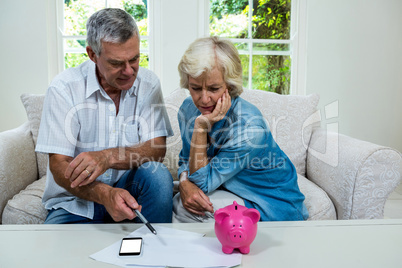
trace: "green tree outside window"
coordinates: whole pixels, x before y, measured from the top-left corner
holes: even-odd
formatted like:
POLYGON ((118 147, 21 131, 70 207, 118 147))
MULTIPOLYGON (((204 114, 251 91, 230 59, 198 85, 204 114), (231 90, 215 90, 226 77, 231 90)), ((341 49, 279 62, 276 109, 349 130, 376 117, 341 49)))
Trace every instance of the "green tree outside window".
POLYGON ((249 9, 249 0, 210 0, 210 34, 228 38, 243 39, 253 38, 252 48, 247 47, 252 43, 242 42, 234 42, 241 55, 243 70, 243 76, 244 86, 248 88, 249 82, 249 71, 251 71, 252 83, 252 88, 280 93, 281 94, 289 94, 290 88, 290 72, 291 60, 289 54, 289 44, 283 43, 273 43, 259 42, 259 40, 290 40, 290 20, 291 0, 253 0, 253 6, 251 24, 251 32, 249 32, 248 18, 250 10, 249 9), (249 50, 252 49, 252 70, 249 70, 250 62, 249 50), (260 51, 271 51, 270 55, 261 55, 260 51), (284 53, 274 53, 276 52, 286 52, 284 53))
MULTIPOLYGON (((86 22, 90 15, 104 7, 105 1, 98 1, 94 0, 90 1, 86 0, 64 0, 64 35, 69 36, 82 36, 82 38, 66 38, 64 41, 64 46, 71 51, 66 53, 65 54, 65 69, 77 66, 85 61, 89 59, 87 53, 84 52, 87 45, 85 40, 86 30, 86 22)), ((147 35, 148 16, 147 13, 147 1, 143 0, 142 3, 138 4, 131 0, 115 0, 109 2, 112 2, 113 6, 121 8, 125 10, 135 18, 140 34, 144 36, 147 35)), ((148 68, 149 64, 149 58, 147 54, 141 52, 140 57, 140 66, 143 67, 148 68)), ((141 40, 141 49, 148 48, 148 40, 141 40)))

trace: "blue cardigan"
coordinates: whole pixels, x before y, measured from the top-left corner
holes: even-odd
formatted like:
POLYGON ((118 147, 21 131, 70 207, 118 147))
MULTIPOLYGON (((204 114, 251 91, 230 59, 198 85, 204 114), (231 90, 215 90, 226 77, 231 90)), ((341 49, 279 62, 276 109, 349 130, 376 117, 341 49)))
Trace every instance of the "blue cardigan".
MULTIPOLYGON (((209 162, 206 166, 189 175, 189 180, 196 184, 203 192, 209 193, 219 188, 230 192, 244 199, 246 207, 256 209, 260 212, 262 221, 274 221, 307 220, 308 212, 303 202, 305 198, 298 188, 296 169, 287 156, 279 147, 274 140, 266 122, 258 108, 241 98, 242 97, 233 98, 231 106, 224 119, 214 124, 209 133, 210 139, 210 145, 207 151, 209 162)), ((192 101, 190 96, 183 103, 179 110, 178 117, 183 145, 179 158, 179 165, 178 176, 184 171, 189 171, 188 165, 191 141, 195 119, 201 114, 192 101)))

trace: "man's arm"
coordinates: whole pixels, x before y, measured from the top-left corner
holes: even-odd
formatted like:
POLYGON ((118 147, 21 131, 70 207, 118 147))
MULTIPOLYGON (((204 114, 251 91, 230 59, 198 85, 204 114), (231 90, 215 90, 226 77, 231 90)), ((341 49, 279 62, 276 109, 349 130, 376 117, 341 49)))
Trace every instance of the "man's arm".
POLYGON ((114 148, 105 150, 108 156, 110 168, 126 170, 141 166, 143 163, 151 161, 163 162, 166 152, 166 137, 157 137, 141 144, 133 147, 118 148, 114 148))
POLYGON ((162 162, 166 152, 166 137, 157 137, 141 144, 131 147, 112 148, 99 151, 81 153, 68 164, 65 170, 64 177, 70 180, 71 184, 71 188, 88 185, 96 180, 103 173, 110 168, 122 170, 127 170, 138 167, 146 162, 153 161, 162 162))
POLYGON ((141 209, 136 200, 132 197, 128 191, 110 186, 101 182, 96 181, 90 184, 81 187, 71 188, 70 181, 64 177, 65 171, 73 160, 73 158, 68 156, 56 154, 49 154, 49 167, 57 184, 64 188, 74 195, 80 198, 98 203, 104 205, 107 210, 114 220, 118 222, 127 219, 132 219, 136 216, 132 210, 133 209, 141 209))

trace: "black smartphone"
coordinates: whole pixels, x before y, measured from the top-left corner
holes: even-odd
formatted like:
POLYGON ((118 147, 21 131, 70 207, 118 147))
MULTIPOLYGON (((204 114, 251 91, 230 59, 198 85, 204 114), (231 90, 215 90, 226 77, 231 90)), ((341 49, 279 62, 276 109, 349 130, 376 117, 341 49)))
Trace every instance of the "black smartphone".
POLYGON ((141 255, 142 249, 142 238, 140 237, 131 237, 129 238, 123 238, 121 244, 120 250, 119 252, 119 256, 137 256, 141 255))

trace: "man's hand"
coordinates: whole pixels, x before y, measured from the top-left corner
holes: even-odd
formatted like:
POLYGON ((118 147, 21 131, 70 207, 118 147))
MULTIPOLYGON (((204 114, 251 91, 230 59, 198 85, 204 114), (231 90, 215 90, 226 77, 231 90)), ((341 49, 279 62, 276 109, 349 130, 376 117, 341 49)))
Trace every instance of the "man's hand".
POLYGON ((119 188, 115 188, 111 187, 104 197, 102 203, 115 222, 119 222, 126 219, 133 220, 137 215, 133 212, 133 209, 138 209, 140 212, 142 207, 139 205, 135 199, 127 190, 119 188))
POLYGON ((209 197, 205 195, 205 193, 189 180, 185 179, 180 181, 179 187, 180 195, 182 202, 184 208, 190 212, 195 214, 204 216, 206 211, 213 213, 214 211, 213 206, 209 199, 209 197))
POLYGON ((105 206, 106 209, 116 223, 117 222, 127 219, 131 220, 137 216, 133 211, 133 209, 137 209, 141 211, 141 207, 134 198, 127 190, 113 187, 104 183, 97 181, 81 187, 71 188, 69 181, 65 179, 65 170, 71 167, 71 162, 76 159, 68 156, 53 154, 49 154, 49 167, 57 184, 66 189, 71 193, 80 198, 98 203, 105 206))
POLYGON ((108 159, 107 154, 103 151, 95 151, 93 152, 84 152, 80 154, 71 161, 66 170, 64 174, 65 178, 70 180, 72 189, 78 186, 82 186, 87 185, 95 181, 97 177, 104 173, 109 167, 108 159))

